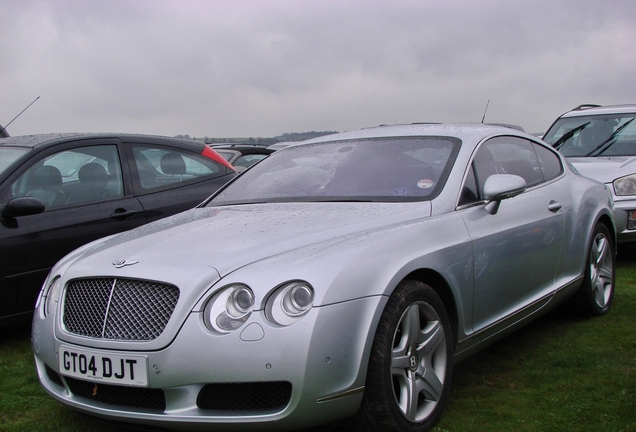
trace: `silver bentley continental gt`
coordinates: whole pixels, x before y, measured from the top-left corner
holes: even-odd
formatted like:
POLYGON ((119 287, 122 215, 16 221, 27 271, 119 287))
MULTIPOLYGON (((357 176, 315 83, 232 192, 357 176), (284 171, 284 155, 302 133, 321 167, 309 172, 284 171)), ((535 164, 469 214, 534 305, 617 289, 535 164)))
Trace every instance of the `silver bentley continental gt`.
POLYGON ((615 235, 612 198, 605 185, 576 174, 557 152, 528 134, 509 128, 484 125, 419 125, 372 128, 322 137, 285 148, 250 168, 195 209, 85 245, 63 258, 51 271, 38 298, 33 324, 32 343, 39 380, 50 395, 76 411, 103 418, 179 430, 295 430, 352 418, 351 423, 365 431, 427 431, 438 421, 448 400, 453 364, 564 302, 575 313, 591 316, 606 314, 612 303, 615 281, 615 235))

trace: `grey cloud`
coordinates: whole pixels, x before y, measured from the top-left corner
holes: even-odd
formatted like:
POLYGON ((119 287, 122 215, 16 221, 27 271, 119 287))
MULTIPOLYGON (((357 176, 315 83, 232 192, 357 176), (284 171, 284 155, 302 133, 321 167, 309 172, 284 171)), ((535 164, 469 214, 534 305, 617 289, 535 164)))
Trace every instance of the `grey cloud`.
POLYGON ((286 132, 317 130, 349 130, 382 123, 480 121, 487 100, 491 99, 487 120, 520 124, 529 131, 543 131, 556 115, 580 103, 636 103, 636 90, 631 83, 636 67, 636 23, 636 3, 629 0, 579 0, 516 2, 501 0, 474 1, 337 1, 333 0, 215 1, 30 1, 0 0, 1 13, 10 19, 0 29, 1 75, 0 123, 6 122, 38 95, 42 98, 8 129, 13 135, 54 131, 118 131, 199 136, 271 136, 286 132))

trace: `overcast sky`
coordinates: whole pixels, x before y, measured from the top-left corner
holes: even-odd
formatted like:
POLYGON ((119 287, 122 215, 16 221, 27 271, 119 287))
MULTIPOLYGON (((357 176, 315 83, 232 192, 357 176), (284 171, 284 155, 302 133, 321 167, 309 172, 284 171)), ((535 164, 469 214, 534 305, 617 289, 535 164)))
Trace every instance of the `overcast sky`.
POLYGON ((0 0, 0 124, 5 125, 39 95, 40 99, 6 129, 13 135, 53 132, 124 132, 201 137, 270 137, 290 132, 354 130, 380 124, 423 122, 479 122, 490 99, 486 122, 515 123, 534 133, 544 131, 559 114, 582 103, 614 104, 636 103, 636 1, 632 0, 390 0, 227 0, 0 0))

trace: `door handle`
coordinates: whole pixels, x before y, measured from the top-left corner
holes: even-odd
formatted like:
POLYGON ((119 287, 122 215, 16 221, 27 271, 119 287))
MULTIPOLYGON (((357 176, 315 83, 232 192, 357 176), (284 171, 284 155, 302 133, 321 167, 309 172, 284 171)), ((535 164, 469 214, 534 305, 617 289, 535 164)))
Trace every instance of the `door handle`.
POLYGON ((111 218, 122 221, 136 214, 137 212, 133 210, 128 210, 121 208, 118 209, 110 215, 111 218))
POLYGON ((556 213, 558 211, 562 208, 562 205, 559 203, 553 200, 551 200, 548 206, 548 209, 552 212, 556 213))

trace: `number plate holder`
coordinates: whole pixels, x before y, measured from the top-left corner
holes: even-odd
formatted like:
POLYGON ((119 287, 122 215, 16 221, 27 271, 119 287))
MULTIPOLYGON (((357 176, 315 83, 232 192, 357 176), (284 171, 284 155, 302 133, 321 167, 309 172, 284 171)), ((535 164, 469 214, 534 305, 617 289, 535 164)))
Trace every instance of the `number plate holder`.
POLYGON ((85 380, 118 385, 148 387, 148 378, 147 355, 134 355, 82 349, 61 345, 59 349, 59 371, 63 375, 85 380))

